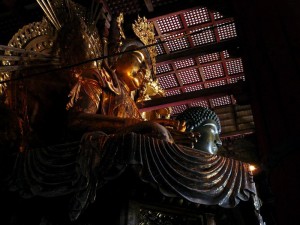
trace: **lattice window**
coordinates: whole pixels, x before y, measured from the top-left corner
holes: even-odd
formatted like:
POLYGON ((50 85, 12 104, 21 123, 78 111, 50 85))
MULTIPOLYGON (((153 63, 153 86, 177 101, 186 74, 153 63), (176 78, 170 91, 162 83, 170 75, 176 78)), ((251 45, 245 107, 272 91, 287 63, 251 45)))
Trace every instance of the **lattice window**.
POLYGON ((197 34, 192 34, 191 37, 192 40, 194 45, 196 46, 213 42, 215 42, 216 39, 212 28, 210 27, 204 27, 206 28, 196 29, 191 31, 191 33, 195 33, 197 34))
POLYGON ((198 85, 188 86, 184 88, 185 92, 191 92, 203 89, 203 85, 201 84, 196 84, 198 85))
POLYGON ((165 37, 165 40, 167 40, 166 44, 168 48, 170 51, 171 52, 183 49, 190 47, 190 45, 187 38, 188 37, 184 37, 180 38, 179 37, 184 35, 184 33, 178 33, 174 35, 172 35, 165 37))
POLYGON ((208 88, 221 86, 226 84, 226 80, 224 79, 225 80, 221 80, 209 82, 206 83, 207 87, 208 88))
POLYGON ((157 66, 156 70, 157 74, 165 73, 168 72, 172 71, 172 68, 170 64, 163 64, 158 66, 157 66))
POLYGON ((203 73, 206 80, 212 79, 224 76, 224 73, 223 69, 222 64, 218 63, 219 64, 215 64, 206 66, 203 67, 203 73))
POLYGON ((182 113, 186 108, 187 110, 187 106, 185 104, 183 105, 173 106, 172 109, 172 115, 182 113))
POLYGON ((174 90, 170 90, 165 92, 166 96, 171 96, 181 94, 181 93, 180 89, 176 89, 174 90))
POLYGON ((196 63, 194 59, 192 58, 188 58, 190 59, 186 59, 177 61, 174 62, 176 69, 179 69, 187 67, 194 66, 196 63))
POLYGON ((215 12, 217 11, 213 12, 213 15, 215 20, 222 19, 224 16, 219 12, 215 12))
POLYGON ((207 108, 209 108, 209 105, 207 101, 205 100, 200 100, 202 101, 197 101, 193 102, 189 105, 191 105, 191 107, 195 107, 199 106, 207 108))
POLYGON ((191 70, 186 70, 182 72, 179 72, 178 75, 180 78, 183 84, 188 84, 198 82, 201 80, 199 74, 198 70, 196 69, 189 69, 191 70))
POLYGON ((162 19, 160 19, 156 21, 159 29, 161 33, 165 33, 180 29, 184 28, 183 27, 182 21, 178 15, 174 15, 174 16, 167 17, 162 19))
POLYGON ((162 88, 165 89, 171 88, 173 87, 177 87, 178 85, 177 78, 176 80, 175 74, 170 74, 168 75, 162 76, 158 78, 159 83, 162 88))
POLYGON ((199 9, 192 10, 185 13, 183 15, 186 21, 187 25, 187 26, 191 26, 207 22, 211 21, 210 20, 209 12, 208 12, 207 8, 197 8, 199 9))
POLYGON ((224 50, 226 51, 222 51, 224 58, 226 59, 230 57, 228 50, 224 50))
POLYGON ((229 79, 229 83, 235 83, 239 81, 240 80, 245 81, 245 76, 244 75, 240 75, 242 76, 232 77, 229 79))
POLYGON ((235 59, 235 60, 228 61, 224 64, 226 64, 227 71, 228 69, 228 74, 230 75, 238 73, 240 73, 244 72, 243 67, 242 60, 240 57, 239 59, 235 59))
POLYGON ((232 23, 228 24, 218 24, 218 25, 217 29, 220 40, 222 40, 235 37, 237 36, 236 30, 235 23, 232 23))
POLYGON ((223 96, 221 97, 220 97, 212 99, 211 100, 213 107, 221 106, 231 104, 231 100, 230 96, 223 96))
POLYGON ((214 61, 220 60, 220 54, 218 53, 213 53, 204 55, 198 57, 198 59, 201 64, 214 61))
POLYGON ((166 53, 162 44, 156 44, 156 50, 158 55, 161 55, 166 53))

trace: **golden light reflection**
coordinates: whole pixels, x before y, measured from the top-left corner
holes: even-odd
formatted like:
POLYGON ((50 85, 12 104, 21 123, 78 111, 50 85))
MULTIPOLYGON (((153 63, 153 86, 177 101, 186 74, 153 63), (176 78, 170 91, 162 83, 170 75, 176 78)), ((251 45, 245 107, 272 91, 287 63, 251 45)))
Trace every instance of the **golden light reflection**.
POLYGON ((249 165, 249 170, 252 172, 256 171, 257 169, 258 168, 253 165, 249 165))

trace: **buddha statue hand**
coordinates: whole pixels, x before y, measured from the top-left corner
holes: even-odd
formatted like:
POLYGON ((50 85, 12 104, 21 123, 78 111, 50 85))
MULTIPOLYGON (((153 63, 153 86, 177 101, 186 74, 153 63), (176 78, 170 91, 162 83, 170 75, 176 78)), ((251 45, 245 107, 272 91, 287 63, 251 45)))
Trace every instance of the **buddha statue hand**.
POLYGON ((156 119, 152 120, 152 121, 160 124, 171 129, 173 129, 181 132, 185 132, 186 130, 186 121, 182 121, 169 119, 156 119))
POLYGON ((136 133, 145 135, 151 137, 167 141, 173 143, 174 141, 171 134, 168 129, 158 123, 150 121, 143 121, 136 124, 131 125, 119 130, 117 133, 120 134, 124 134, 133 132, 136 133))
POLYGON ((176 144, 183 145, 189 147, 194 148, 200 137, 201 136, 200 133, 196 132, 186 131, 183 132, 179 130, 173 129, 169 129, 169 131, 171 134, 173 139, 176 144))

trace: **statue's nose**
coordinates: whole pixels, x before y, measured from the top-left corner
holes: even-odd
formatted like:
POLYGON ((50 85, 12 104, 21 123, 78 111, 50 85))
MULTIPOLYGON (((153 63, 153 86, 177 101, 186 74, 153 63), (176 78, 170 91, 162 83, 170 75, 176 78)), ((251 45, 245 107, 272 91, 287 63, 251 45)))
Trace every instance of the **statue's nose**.
POLYGON ((220 138, 218 137, 220 136, 218 136, 215 141, 215 143, 218 147, 222 145, 222 142, 220 138))

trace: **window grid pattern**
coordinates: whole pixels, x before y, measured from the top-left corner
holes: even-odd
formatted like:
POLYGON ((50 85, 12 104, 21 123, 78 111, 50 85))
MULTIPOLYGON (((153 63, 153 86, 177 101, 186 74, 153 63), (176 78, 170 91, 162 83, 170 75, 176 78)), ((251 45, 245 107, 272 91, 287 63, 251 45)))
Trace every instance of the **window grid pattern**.
POLYGON ((163 35, 164 32, 165 33, 180 29, 184 28, 183 27, 182 21, 178 15, 173 15, 175 16, 172 16, 162 19, 156 21, 159 29, 163 35))
POLYGON ((165 92, 166 96, 171 96, 181 94, 181 93, 180 89, 176 89, 174 90, 170 90, 165 92))
POLYGON ((158 55, 161 55, 166 53, 162 44, 157 44, 156 46, 156 50, 158 55))
POLYGON ((242 76, 232 77, 230 78, 229 81, 230 84, 238 82, 240 80, 245 81, 245 76, 244 75, 240 75, 242 76))
POLYGON ((203 85, 201 84, 196 84, 198 85, 189 86, 185 87, 184 90, 186 92, 190 92, 197 91, 203 89, 203 85))
POLYGON ((216 80, 218 81, 207 82, 207 88, 216 87, 221 86, 226 84, 226 80, 225 79, 223 80, 216 80))
POLYGON ((218 34, 220 38, 220 40, 222 40, 235 37, 237 36, 236 30, 235 23, 229 23, 231 24, 221 25, 223 24, 218 24, 217 30, 218 32, 218 34))
POLYGON ((192 66, 196 65, 196 63, 194 59, 192 58, 188 58, 190 59, 178 60, 180 61, 175 61, 174 64, 177 70, 178 69, 179 69, 192 66))
POLYGON ((178 75, 180 78, 180 79, 184 85, 187 84, 198 82, 201 80, 199 74, 198 70, 196 69, 189 69, 191 70, 182 71, 184 72, 179 72, 178 75))
POLYGON ((193 102, 189 105, 191 105, 191 107, 196 107, 201 106, 202 107, 209 108, 209 105, 207 101, 205 100, 200 100, 202 101, 197 101, 193 102))
POLYGON ((208 12, 207 8, 197 8, 199 9, 192 10, 183 14, 184 18, 186 21, 188 27, 191 26, 207 22, 211 21, 210 20, 209 12, 208 12))
POLYGON ((239 73, 243 73, 244 71, 243 67, 242 60, 240 57, 239 59, 235 59, 235 60, 228 61, 224 64, 226 64, 227 71, 228 69, 228 74, 230 75, 239 73))
POLYGON ((230 58, 230 56, 228 50, 224 50, 226 51, 222 51, 223 55, 225 59, 230 58))
POLYGON ((177 87, 178 85, 177 78, 176 80, 175 74, 170 74, 168 75, 159 77, 158 79, 160 86, 164 89, 172 88, 173 87, 177 87))
POLYGON ((222 65, 219 63, 217 64, 216 64, 205 66, 203 68, 203 74, 205 78, 205 80, 213 79, 216 78, 224 76, 224 73, 222 65))
POLYGON ((172 114, 171 112, 172 115, 181 113, 188 108, 187 107, 184 103, 184 105, 173 106, 172 109, 172 114))
MULTIPOLYGON (((243 63, 240 58, 232 58, 227 49, 221 52, 216 52, 208 54, 195 56, 194 58, 183 56, 183 58, 166 62, 166 64, 160 64, 157 68, 158 79, 161 86, 165 90, 166 96, 180 95, 182 93, 197 91, 207 88, 217 87, 228 84, 237 82, 241 80, 245 81, 243 63)), ((220 40, 220 41, 236 37, 237 35, 235 24, 233 20, 216 11, 210 11, 206 8, 201 7, 194 9, 163 18, 155 20, 156 24, 157 34, 162 36, 156 37, 166 42, 157 46, 158 55, 174 52, 189 48, 193 46, 201 46, 207 44, 213 44, 220 40), (190 37, 183 37, 184 34, 191 34, 190 37)), ((182 112, 189 107, 201 106, 204 107, 216 107, 230 104, 234 104, 232 97, 228 96, 220 96, 222 97, 208 99, 206 98, 200 98, 196 101, 190 102, 186 104, 172 107, 172 116, 182 112)))
POLYGON ((172 71, 172 68, 170 64, 163 64, 158 66, 157 66, 156 70, 157 74, 165 73, 168 72, 172 71))
POLYGON ((190 45, 188 41, 187 37, 184 37, 180 38, 178 37, 185 35, 182 33, 176 33, 178 34, 167 36, 165 39, 167 40, 166 44, 168 48, 170 51, 171 52, 183 49, 190 47, 190 45), (179 38, 176 38, 177 37, 179 38))
POLYGON ((213 107, 222 106, 231 104, 231 100, 230 96, 223 96, 221 97, 215 98, 211 99, 211 100, 213 107))
POLYGON ((191 36, 192 41, 195 46, 201 45, 213 42, 217 41, 216 40, 215 35, 212 28, 210 27, 204 27, 206 28, 192 30, 191 33, 197 33, 192 35, 191 36))
POLYGON ((220 13, 215 11, 214 13, 213 11, 213 15, 215 20, 222 19, 224 16, 220 13))
POLYGON ((220 60, 220 54, 218 53, 213 53, 204 55, 198 57, 198 59, 201 64, 210 62, 220 60))

